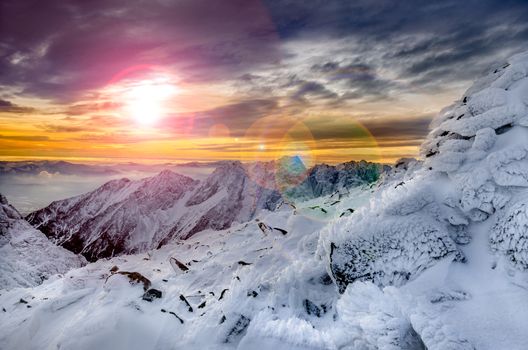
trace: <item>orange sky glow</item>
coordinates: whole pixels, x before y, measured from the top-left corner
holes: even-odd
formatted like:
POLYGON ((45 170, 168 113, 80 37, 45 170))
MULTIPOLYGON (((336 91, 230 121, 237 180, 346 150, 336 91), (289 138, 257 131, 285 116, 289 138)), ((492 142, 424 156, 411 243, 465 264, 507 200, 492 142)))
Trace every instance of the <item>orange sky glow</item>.
POLYGON ((407 121, 433 114, 432 110, 423 110, 413 99, 421 101, 430 108, 439 108, 450 101, 450 95, 433 98, 422 96, 409 96, 408 100, 368 103, 337 108, 316 106, 299 111, 284 98, 278 97, 280 108, 256 115, 245 116, 233 108, 235 115, 214 113, 224 106, 237 105, 237 97, 231 93, 229 84, 189 84, 179 81, 176 74, 149 68, 140 68, 138 72, 133 69, 118 74, 105 86, 72 103, 61 104, 43 99, 30 98, 14 100, 17 105, 25 105, 18 111, 0 111, 0 156, 8 160, 27 159, 47 159, 137 161, 163 160, 176 162, 233 159, 244 161, 269 160, 289 155, 300 155, 314 163, 334 163, 362 159, 379 162, 390 163, 401 157, 417 157, 421 138, 411 139, 378 129, 380 125, 407 121))

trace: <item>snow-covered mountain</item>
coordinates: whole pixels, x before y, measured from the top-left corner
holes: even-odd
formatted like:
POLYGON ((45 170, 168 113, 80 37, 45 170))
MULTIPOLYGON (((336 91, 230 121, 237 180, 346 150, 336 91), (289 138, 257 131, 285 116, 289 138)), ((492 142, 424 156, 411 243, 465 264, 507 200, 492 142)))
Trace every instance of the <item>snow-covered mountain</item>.
POLYGON ((285 197, 290 201, 294 198, 312 198, 345 190, 375 181, 379 175, 377 164, 364 162, 358 163, 352 162, 334 166, 317 166, 308 171, 298 157, 293 157, 271 162, 260 162, 247 165, 233 161, 223 162, 202 182, 166 170, 153 177, 137 181, 124 179, 111 181, 92 192, 69 199, 58 201, 29 215, 27 220, 43 232, 55 243, 84 256, 91 261, 116 255, 142 252, 159 247, 176 238, 185 239, 205 229, 221 230, 230 227, 235 222, 248 222, 261 210, 275 211, 284 201, 283 192, 290 191, 285 197))
POLYGON ((28 221, 43 232, 56 244, 83 255, 90 260, 122 253, 131 253, 156 248, 159 243, 177 222, 178 218, 168 214, 179 203, 183 208, 182 200, 197 186, 197 182, 189 178, 166 170, 156 176, 136 181, 126 179, 114 180, 89 193, 68 199, 54 202, 48 207, 33 213, 26 217, 28 221))
POLYGON ((317 165, 310 169, 305 179, 297 186, 291 188, 286 191, 289 197, 309 199, 329 195, 336 192, 342 193, 346 193, 349 189, 363 185, 376 182, 383 175, 390 172, 391 167, 384 165, 362 161, 359 162, 351 161, 333 166, 325 164, 317 165))
POLYGON ((146 164, 130 162, 91 164, 74 163, 60 160, 59 161, 43 160, 36 160, 32 161, 0 161, 0 179, 5 176, 38 175, 43 172, 50 174, 70 175, 91 176, 106 176, 131 173, 137 172, 140 173, 157 173, 166 170, 178 171, 187 168, 214 168, 221 165, 222 161, 212 162, 165 163, 151 164, 146 164))
MULTIPOLYGON (((329 195, 278 210, 256 212, 256 218, 220 231, 207 229, 180 241, 171 241, 159 249, 140 254, 103 259, 34 288, 2 292, 0 303, 5 311, 0 313, 0 349, 68 349, 184 349, 335 350, 339 349, 386 350, 470 350, 524 350, 528 341, 528 144, 528 53, 515 56, 479 81, 459 101, 439 114, 423 147, 424 162, 402 160, 376 190, 365 184, 351 189, 338 200, 329 195)), ((209 185, 196 184, 202 193, 229 192, 212 179, 209 185)))
POLYGON ((142 252, 156 248, 174 238, 186 238, 206 228, 225 229, 235 221, 242 222, 250 220, 258 210, 265 209, 274 210, 281 199, 279 192, 261 187, 249 179, 242 165, 237 162, 225 162, 201 183, 188 177, 166 170, 155 176, 137 181, 125 179, 111 181, 92 192, 69 199, 53 202, 50 206, 29 215, 27 220, 47 235, 53 242, 74 252, 82 254, 90 261, 121 254, 142 252))
POLYGON ((85 263, 84 259, 63 248, 58 247, 49 241, 42 232, 37 230, 24 220, 16 210, 9 204, 4 196, 0 194, 0 289, 11 289, 17 287, 27 287, 36 286, 53 275, 65 273, 71 269, 80 267, 85 263))

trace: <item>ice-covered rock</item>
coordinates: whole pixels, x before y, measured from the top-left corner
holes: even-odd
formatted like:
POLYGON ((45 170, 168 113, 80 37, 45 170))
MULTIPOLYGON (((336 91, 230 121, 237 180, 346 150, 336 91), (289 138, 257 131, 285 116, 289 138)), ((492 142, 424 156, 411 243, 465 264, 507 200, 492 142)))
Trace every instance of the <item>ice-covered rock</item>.
POLYGON ((338 245, 331 243, 330 260, 330 267, 336 282, 341 292, 345 291, 347 285, 355 281, 368 280, 380 285, 401 285, 439 260, 450 256, 454 259, 461 256, 455 244, 444 226, 422 214, 411 214, 402 218, 390 217, 380 221, 372 222, 368 220, 345 223, 339 226, 341 233, 355 238, 338 245))
POLYGON ((491 231, 490 240, 490 245, 492 250, 505 256, 511 263, 515 267, 522 270, 528 270, 528 197, 523 201, 519 202, 509 208, 499 215, 498 219, 491 231))
POLYGON ((469 242, 468 228, 475 223, 486 221, 499 211, 505 213, 493 230, 490 239, 492 250, 506 255, 519 267, 526 268, 526 217, 524 210, 527 196, 519 196, 528 186, 528 129, 525 124, 528 113, 526 97, 528 82, 528 52, 516 56, 475 83, 458 102, 442 111, 432 122, 432 130, 422 146, 423 165, 404 180, 385 184, 371 201, 370 207, 330 226, 321 240, 329 256, 330 269, 342 293, 347 284, 359 280, 371 280, 381 285, 400 284, 413 278, 440 259, 455 256, 457 261, 464 261, 456 245, 469 242), (516 199, 524 203, 511 208, 511 203, 516 199))

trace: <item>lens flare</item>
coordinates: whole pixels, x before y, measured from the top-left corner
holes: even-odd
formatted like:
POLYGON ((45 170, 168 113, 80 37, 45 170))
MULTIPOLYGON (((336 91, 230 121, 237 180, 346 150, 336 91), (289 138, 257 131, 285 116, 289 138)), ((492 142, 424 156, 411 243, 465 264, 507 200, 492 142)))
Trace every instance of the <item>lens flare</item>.
POLYGON ((349 167, 351 172, 369 172, 369 178, 377 178, 383 169, 379 165, 363 163, 359 164, 350 161, 368 160, 373 163, 382 163, 382 155, 377 141, 367 128, 360 122, 351 118, 327 117, 318 115, 301 118, 278 116, 260 118, 251 125, 239 142, 240 146, 240 160, 247 163, 248 174, 252 181, 266 188, 279 191, 287 202, 300 204, 296 214, 318 221, 326 221, 337 217, 347 211, 346 203, 340 203, 340 194, 335 194, 322 206, 303 208, 301 202, 307 199, 302 197, 302 186, 309 176, 319 176, 311 171, 314 165, 324 162, 339 164, 339 168, 349 167), (321 119, 326 125, 321 128, 321 119), (331 134, 326 133, 328 129, 332 130, 331 134))
POLYGON ((209 128, 208 135, 211 138, 218 138, 222 139, 229 138, 231 133, 230 134, 230 130, 225 124, 217 123, 219 124, 215 124, 209 128))

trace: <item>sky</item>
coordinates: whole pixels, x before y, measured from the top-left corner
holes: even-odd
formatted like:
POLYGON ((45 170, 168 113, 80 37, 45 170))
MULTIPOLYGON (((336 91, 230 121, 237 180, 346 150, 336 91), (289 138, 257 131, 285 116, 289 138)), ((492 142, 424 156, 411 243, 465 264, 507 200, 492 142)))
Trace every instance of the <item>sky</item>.
POLYGON ((0 4, 0 159, 141 160, 205 161, 227 159, 247 161, 272 159, 287 155, 300 155, 308 163, 336 163, 351 160, 390 162, 402 157, 418 157, 420 145, 427 132, 431 118, 443 108, 459 98, 477 77, 512 54, 528 49, 528 2, 503 0, 390 1, 380 0, 339 1, 215 0, 76 0, 3 0, 0 4))

